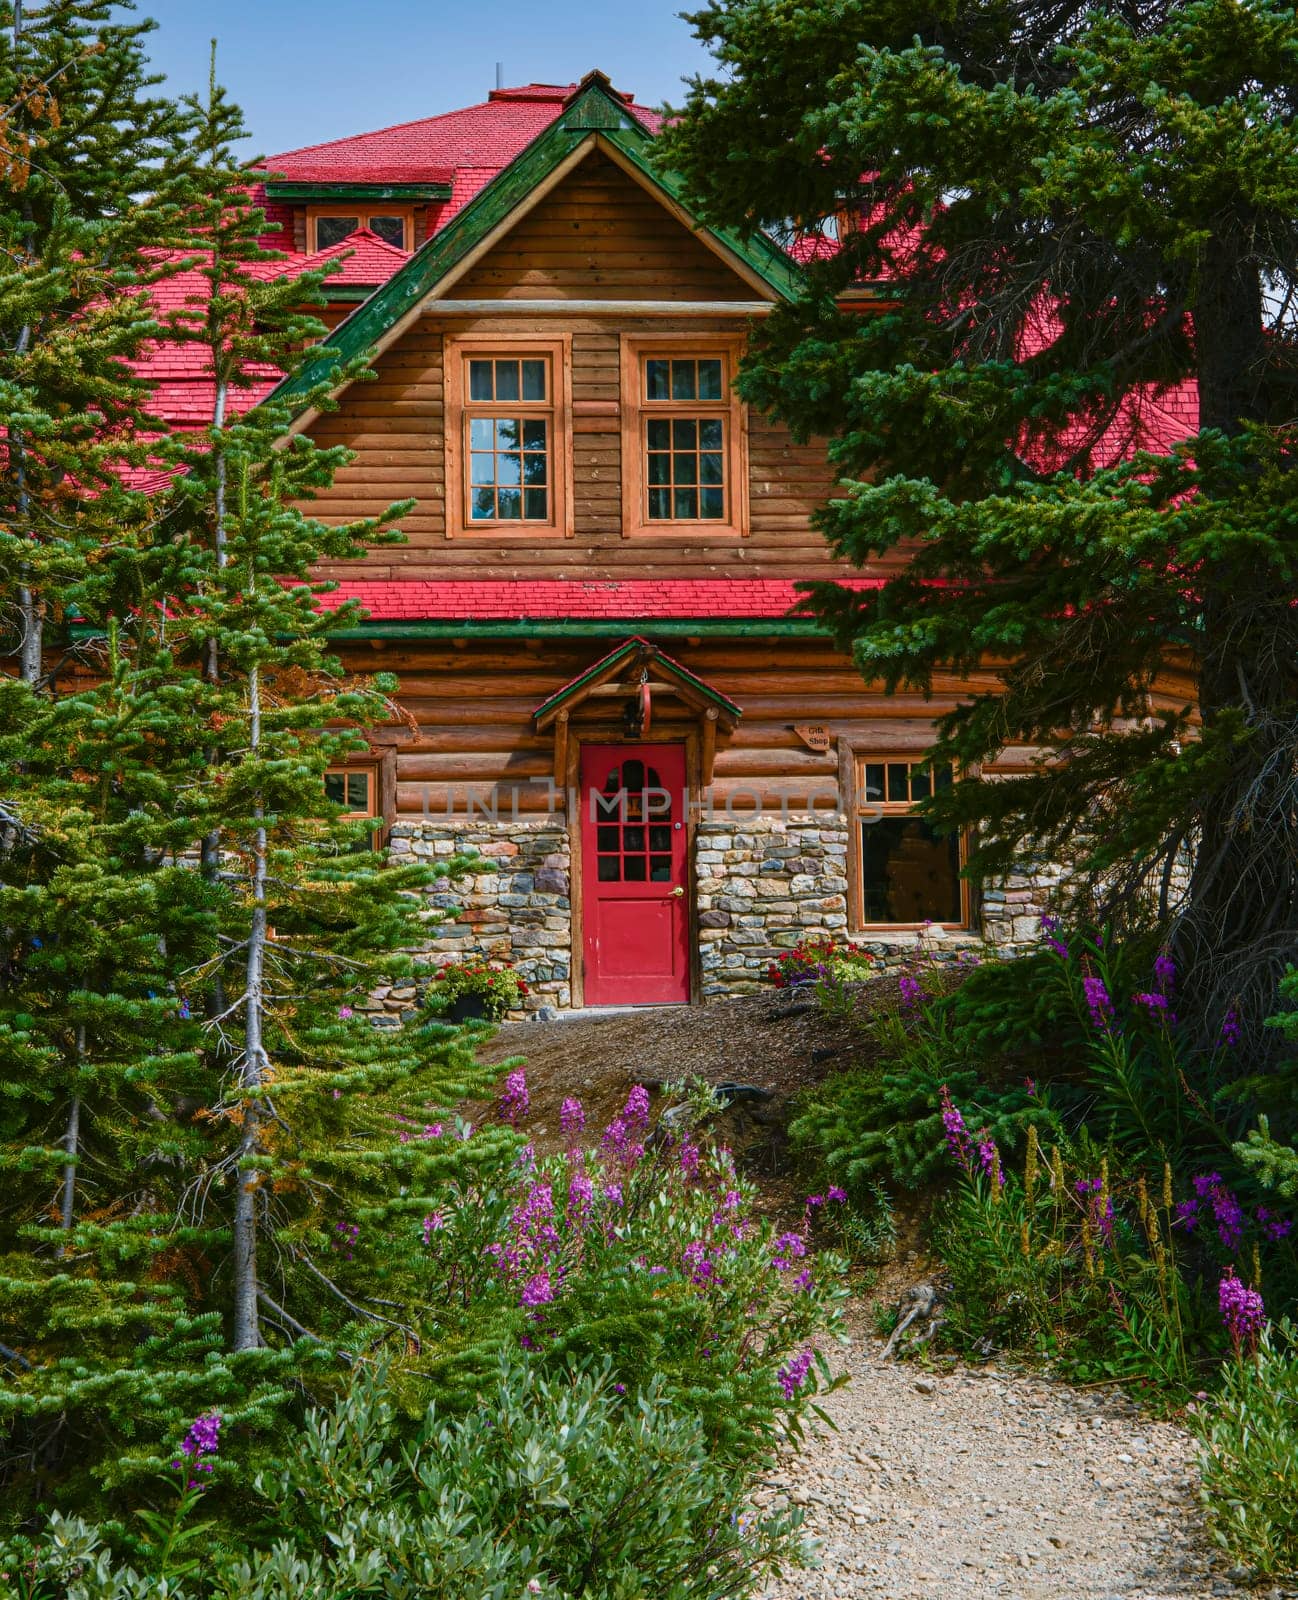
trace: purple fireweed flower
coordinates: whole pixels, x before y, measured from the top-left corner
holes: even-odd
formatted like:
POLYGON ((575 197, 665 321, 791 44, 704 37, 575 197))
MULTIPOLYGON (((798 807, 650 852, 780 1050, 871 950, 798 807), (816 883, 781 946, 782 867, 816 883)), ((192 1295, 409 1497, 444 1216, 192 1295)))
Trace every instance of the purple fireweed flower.
POLYGON ((794 1292, 805 1292, 809 1291, 814 1282, 812 1273, 810 1269, 805 1269, 793 1279, 791 1286, 794 1292))
POLYGON ((830 1185, 826 1191, 826 1198, 829 1202, 836 1203, 845 1203, 847 1200, 847 1195, 845 1190, 835 1185, 830 1185))
MULTIPOLYGON (((1224 1249, 1232 1253, 1237 1252, 1243 1240, 1244 1228, 1243 1211, 1234 1193, 1224 1185, 1219 1172, 1197 1175, 1192 1181, 1198 1201, 1206 1202, 1211 1205, 1220 1241, 1224 1249)), ((1199 1218, 1197 1202, 1185 1202, 1178 1209, 1178 1220, 1191 1230, 1199 1218), (1194 1210, 1182 1217, 1182 1208, 1194 1205, 1194 1210)))
POLYGON ((1173 959, 1165 952, 1161 952, 1156 958, 1153 966, 1154 978, 1160 992, 1167 994, 1175 982, 1176 968, 1173 959))
POLYGON ((985 1128, 978 1135, 977 1143, 980 1167, 985 1176, 990 1178, 994 1177, 998 1187, 1003 1186, 1006 1180, 995 1141, 985 1128))
POLYGON ((812 1351, 807 1349, 780 1368, 777 1374, 777 1380, 783 1392, 786 1402, 792 1402, 807 1379, 812 1363, 812 1351))
POLYGON ((621 1205, 623 1201, 623 1186, 615 1182, 604 1185, 602 1192, 603 1198, 613 1205, 621 1205))
POLYGON ((1057 956, 1064 960, 1069 959, 1069 951, 1067 945, 1059 938, 1060 926, 1058 920, 1051 916, 1045 914, 1040 921, 1040 927, 1044 942, 1057 956))
POLYGON ((941 1088, 940 1095, 942 1110, 941 1116, 948 1150, 957 1163, 968 1174, 971 1170, 971 1157, 968 1131, 962 1115, 951 1099, 948 1086, 944 1084, 941 1088))
POLYGON ((432 1234, 443 1229, 446 1224, 446 1218, 444 1213, 439 1210, 425 1216, 422 1226, 423 1240, 426 1246, 430 1244, 432 1234))
POLYGON ((594 1202, 594 1188, 590 1179, 584 1172, 576 1172, 571 1178, 569 1184, 567 1207, 567 1215, 570 1225, 579 1229, 583 1227, 588 1218, 594 1202))
POLYGON ((344 1005, 338 1009, 338 1018, 341 1020, 349 1020, 355 1015, 352 1007, 344 1005))
POLYGON ((541 1306, 552 1302, 555 1297, 554 1290, 548 1270, 542 1269, 531 1276, 525 1284, 520 1294, 520 1304, 523 1308, 533 1310, 541 1306))
POLYGON ((806 1245, 802 1235, 795 1233, 786 1233, 777 1237, 772 1246, 772 1265, 779 1271, 791 1270, 795 1260, 803 1258, 806 1254, 806 1245))
POLYGON ((584 1130, 586 1122, 585 1112, 580 1099, 569 1097, 564 1099, 560 1111, 560 1127, 564 1134, 578 1133, 584 1130))
POLYGON ((909 974, 904 974, 900 977, 898 986, 900 1001, 903 1010, 909 1012, 915 1009, 922 999, 923 991, 919 980, 909 974))
POLYGON ((1190 1198, 1177 1203, 1175 1207, 1175 1224, 1184 1227, 1187 1232, 1192 1232, 1198 1223, 1199 1217, 1199 1203, 1197 1199, 1190 1198))
POLYGON ((1232 1269, 1221 1281, 1219 1287, 1219 1309, 1236 1353, 1255 1351, 1266 1322, 1265 1308, 1262 1296, 1257 1290, 1247 1287, 1237 1278, 1232 1269))
POLYGON ((637 1085, 630 1089, 622 1115, 629 1128, 648 1128, 650 1104, 648 1091, 642 1085, 637 1085))
POLYGON ((1145 1007, 1152 1018, 1160 1018, 1171 1024, 1175 1023, 1175 1015, 1171 1010, 1169 998, 1165 993, 1158 991, 1144 992, 1133 995, 1134 1002, 1145 1007))
POLYGON ((1238 1011, 1233 1008, 1227 1012, 1222 1024, 1219 1040, 1220 1045, 1228 1049, 1233 1049, 1238 1046, 1242 1034, 1240 1017, 1238 1011))
POLYGON ((1092 1026, 1100 1031, 1109 1032, 1115 1015, 1112 1002, 1103 979, 1095 975, 1088 975, 1083 978, 1083 988, 1092 1026))
POLYGON ((530 1100, 524 1068, 518 1068, 507 1075, 497 1103, 497 1114, 502 1121, 515 1125, 528 1114, 530 1100))
POLYGON ((1292 1220, 1283 1218, 1271 1212, 1265 1207, 1259 1206, 1256 1211, 1256 1218, 1265 1236, 1273 1242, 1278 1242, 1289 1236, 1293 1226, 1292 1220))
POLYGON ((820 1194, 815 1194, 807 1197, 805 1205, 808 1210, 822 1207, 825 1203, 825 1197, 820 1194))
POLYGON ((171 1462, 172 1468, 186 1473, 186 1488, 197 1489, 204 1487, 200 1480, 188 1474, 200 1472, 212 1473, 219 1448, 219 1437, 222 1421, 220 1413, 214 1411, 197 1416, 191 1425, 180 1447, 181 1456, 171 1462))
POLYGON ((700 1152, 698 1146, 690 1140, 681 1145, 678 1157, 680 1171, 685 1178, 692 1179, 697 1175, 700 1163, 700 1152))
POLYGON ((707 1285, 717 1281, 716 1265, 709 1253, 709 1247, 705 1241, 695 1240, 686 1246, 682 1254, 682 1267, 688 1274, 692 1283, 696 1285, 707 1285))

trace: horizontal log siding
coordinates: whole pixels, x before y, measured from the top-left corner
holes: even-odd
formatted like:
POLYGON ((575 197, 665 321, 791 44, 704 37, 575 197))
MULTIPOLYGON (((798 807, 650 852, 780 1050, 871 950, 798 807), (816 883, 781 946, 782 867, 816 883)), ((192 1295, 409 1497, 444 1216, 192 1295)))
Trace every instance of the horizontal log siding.
MULTIPOLYGON (((572 334, 574 497, 575 538, 564 540, 549 534, 449 541, 445 535, 445 471, 442 429, 444 336, 448 331, 499 334, 505 344, 521 330, 517 318, 425 319, 406 332, 377 362, 375 380, 354 386, 343 396, 338 411, 315 420, 311 432, 321 445, 345 445, 357 455, 313 505, 315 513, 330 521, 373 514, 392 501, 413 498, 417 506, 401 523, 407 544, 377 551, 363 564, 322 568, 326 576, 424 579, 477 577, 618 579, 744 576, 795 579, 832 576, 836 569, 810 515, 834 491, 822 445, 796 445, 786 430, 749 414, 750 535, 743 539, 700 532, 622 537, 620 421, 616 415, 581 415, 582 405, 619 403, 619 333, 699 332, 701 341, 734 325, 717 319, 633 319, 613 329, 601 321, 548 317, 526 325, 572 334)), ((883 573, 895 562, 865 569, 883 573)))
MULTIPOLYGON (((338 410, 313 422, 312 434, 321 444, 346 446, 357 454, 313 507, 327 521, 374 514, 392 501, 412 498, 417 506, 403 521, 406 545, 376 551, 363 566, 326 569, 327 575, 422 579, 479 577, 616 579, 727 576, 803 578, 833 574, 824 541, 811 527, 811 514, 832 492, 833 482, 822 445, 796 446, 787 431, 754 414, 749 417, 750 532, 746 538, 695 531, 627 538, 622 535, 620 419, 581 408, 619 404, 619 334, 697 333, 701 338, 736 329, 736 319, 694 315, 621 319, 514 315, 419 319, 375 362, 376 379, 354 385, 342 396, 338 410), (443 338, 446 333, 498 334, 506 344, 523 330, 572 335, 574 538, 538 534, 446 539, 443 425, 443 338)), ((602 159, 584 163, 448 291, 457 298, 520 297, 752 300, 754 291, 616 167, 602 159), (643 282, 644 261, 652 261, 660 281, 643 282)))
POLYGON ((716 300, 752 299, 753 289, 655 199, 605 156, 591 155, 536 206, 454 286, 457 297, 526 299, 549 298, 593 299, 638 297, 651 299, 716 300))
MULTIPOLYGON (((444 814, 449 800, 462 814, 469 786, 484 796, 491 786, 520 787, 519 812, 532 813, 546 808, 545 779, 552 774, 553 738, 534 734, 530 715, 541 702, 592 663, 602 650, 595 641, 547 641, 540 647, 471 640, 464 644, 384 645, 380 663, 400 676, 399 700, 416 725, 395 724, 378 732, 377 741, 396 748, 398 815, 444 814)), ((744 717, 733 735, 719 739, 712 796, 719 805, 741 790, 769 807, 806 798, 811 788, 836 783, 838 757, 811 753, 793 730, 792 724, 823 723, 834 736, 859 745, 879 736, 895 746, 899 739, 920 743, 934 718, 972 688, 992 685, 990 673, 974 681, 938 680, 931 703, 916 695, 884 696, 864 683, 849 660, 820 642, 767 639, 668 642, 669 653, 743 708, 744 717)), ((573 715, 573 732, 601 727, 613 732, 622 708, 620 701, 589 701, 573 715)), ((667 696, 655 695, 652 731, 658 735, 697 727, 697 721, 667 696)), ((373 651, 350 651, 348 664, 360 672, 380 664, 373 651)))

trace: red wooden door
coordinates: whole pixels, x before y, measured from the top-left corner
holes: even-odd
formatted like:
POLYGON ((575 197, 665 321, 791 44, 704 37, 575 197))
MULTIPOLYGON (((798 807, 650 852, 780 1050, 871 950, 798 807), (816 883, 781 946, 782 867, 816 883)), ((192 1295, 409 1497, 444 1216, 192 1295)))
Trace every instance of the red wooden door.
POLYGON ((581 761, 581 814, 585 999, 591 1005, 681 1003, 689 1000, 689 926, 687 880, 687 795, 684 745, 583 746, 581 761))

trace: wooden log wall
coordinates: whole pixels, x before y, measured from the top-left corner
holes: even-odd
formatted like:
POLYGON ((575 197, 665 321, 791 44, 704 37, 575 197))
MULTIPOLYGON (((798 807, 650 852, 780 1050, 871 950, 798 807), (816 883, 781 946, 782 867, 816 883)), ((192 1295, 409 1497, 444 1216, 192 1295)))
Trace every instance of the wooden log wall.
MULTIPOLYGON (((704 315, 627 317, 513 313, 496 317, 421 317, 375 361, 376 380, 351 387, 335 412, 312 423, 312 434, 323 444, 348 446, 357 456, 314 507, 327 520, 372 514, 390 502, 412 497, 418 504, 402 525, 408 544, 378 551, 365 566, 331 570, 328 575, 390 579, 566 577, 602 580, 740 575, 780 578, 827 576, 834 570, 824 540, 811 526, 811 513, 832 493, 834 482, 822 444, 795 445, 787 430, 749 415, 749 530, 746 536, 720 535, 705 528, 628 538, 622 533, 619 343, 621 333, 648 335, 697 333, 700 339, 742 328, 742 319, 704 315), (445 509, 444 338, 457 333, 500 335, 503 346, 522 332, 572 335, 574 537, 534 533, 447 538, 445 509)), ((449 289, 456 299, 754 300, 756 291, 606 158, 592 155, 449 289)))
MULTIPOLYGON (((532 731, 534 708, 604 654, 606 641, 573 638, 529 645, 512 641, 385 642, 380 664, 400 677, 399 699, 418 727, 394 724, 376 733, 376 743, 396 749, 396 814, 403 819, 464 813, 470 794, 510 807, 517 788, 519 815, 540 814, 551 806, 546 782, 553 774, 554 736, 532 731)), ((872 693, 850 661, 821 640, 757 638, 662 642, 675 659, 740 705, 744 715, 735 733, 718 739, 712 795, 716 806, 796 807, 814 790, 826 797, 838 778, 838 753, 813 754, 794 731, 795 724, 823 724, 835 739, 879 749, 922 748, 935 718, 971 683, 939 682, 932 703, 916 695, 872 693)), ((572 715, 573 736, 618 736, 618 703, 589 701, 572 715)), ((653 734, 666 738, 697 730, 697 719, 665 695, 654 701, 653 734)), ((375 670, 380 653, 361 646, 348 651, 347 665, 358 671, 375 670)))

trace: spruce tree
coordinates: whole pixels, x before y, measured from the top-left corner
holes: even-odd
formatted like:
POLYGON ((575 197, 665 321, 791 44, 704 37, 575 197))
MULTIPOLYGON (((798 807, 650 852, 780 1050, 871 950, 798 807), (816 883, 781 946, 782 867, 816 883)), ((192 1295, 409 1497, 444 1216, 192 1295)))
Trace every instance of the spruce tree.
POLYGON ((0 425, 7 465, 0 477, 0 582, 5 590, 0 645, 27 682, 38 683, 61 664, 67 618, 94 553, 128 527, 140 510, 119 469, 141 455, 140 437, 148 434, 147 389, 132 365, 145 348, 152 323, 146 287, 173 269, 174 213, 167 191, 171 158, 183 142, 184 113, 174 102, 155 95, 143 43, 153 24, 130 21, 131 5, 99 0, 53 0, 35 10, 9 0, 0 5, 0 425))
POLYGON ((972 772, 1010 745, 1039 746, 1049 764, 1009 781, 966 780, 929 809, 943 824, 979 826, 974 873, 1002 870, 1037 848, 1079 857, 1079 885, 1100 917, 1160 919, 1186 969, 1185 1003, 1207 1043, 1234 1010, 1260 1052, 1279 977, 1298 952, 1298 657, 1293 298, 1298 281, 1298 21, 1278 0, 1193 0, 1189 3, 904 5, 888 0, 716 0, 691 19, 725 72, 693 83, 682 120, 664 134, 663 158, 685 173, 695 202, 711 222, 841 233, 841 250, 820 250, 806 298, 764 323, 740 387, 803 435, 824 435, 843 484, 818 519, 833 548, 862 567, 904 553, 906 570, 871 595, 817 594, 816 605, 872 681, 929 692, 935 674, 1002 662, 1003 689, 974 695, 940 723, 932 757, 972 772), (1198 388, 1199 430, 1159 455, 1132 454, 1142 416, 1179 406, 1187 383, 1198 388), (836 298, 865 284, 865 304, 840 312, 836 298))
MULTIPOLYGON (((489 1080, 455 1030, 375 1030, 356 1006, 377 982, 411 974, 409 950, 426 936, 422 869, 388 868, 365 823, 343 822, 324 794, 323 771, 363 742, 356 729, 390 715, 395 681, 347 678, 327 642, 356 612, 319 610, 309 569, 320 558, 347 559, 390 537, 396 512, 339 529, 309 516, 309 501, 345 456, 288 436, 293 411, 265 393, 324 331, 302 306, 319 293, 319 276, 288 282, 257 240, 265 221, 249 201, 253 177, 231 151, 244 129, 218 89, 207 102, 182 108, 166 174, 170 222, 193 293, 147 333, 204 352, 217 379, 211 424, 187 434, 145 436, 138 453, 164 468, 170 481, 149 506, 107 487, 87 515, 112 521, 76 589, 82 672, 55 680, 0 679, 0 1148, 0 1354, 9 1504, 17 1515, 42 1496, 84 1500, 162 1469, 192 1416, 215 1405, 249 1449, 303 1399, 310 1381, 337 1381, 371 1344, 409 1339, 402 1306, 373 1300, 373 1283, 347 1283, 333 1244, 341 1220, 365 1213, 400 1232, 392 1256, 410 1252, 445 1180, 485 1155, 453 1140, 412 1146, 401 1134, 489 1080)), ((123 444, 107 426, 103 462, 123 444)), ((328 405, 324 384, 307 402, 328 405)))

